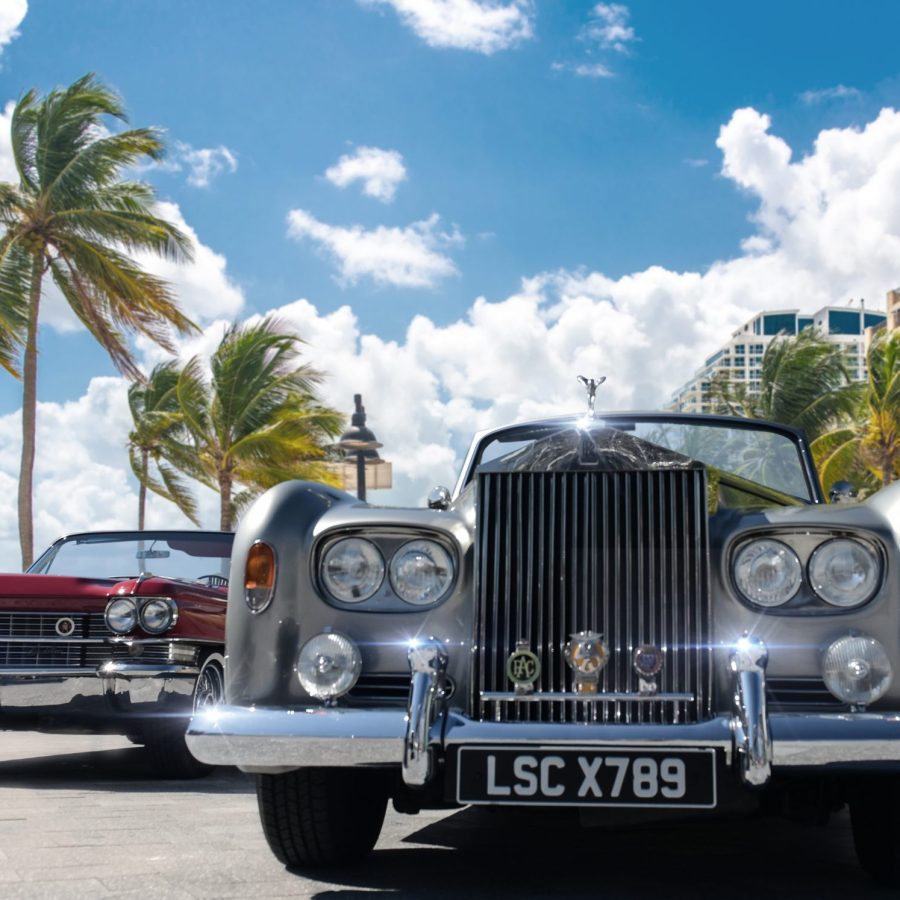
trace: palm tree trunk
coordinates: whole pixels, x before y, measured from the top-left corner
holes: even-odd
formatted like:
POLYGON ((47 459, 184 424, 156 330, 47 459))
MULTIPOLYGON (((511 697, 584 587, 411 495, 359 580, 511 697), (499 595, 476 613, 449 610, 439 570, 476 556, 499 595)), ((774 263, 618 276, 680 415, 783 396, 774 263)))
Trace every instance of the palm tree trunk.
POLYGON ((146 450, 141 450, 141 476, 139 488, 138 530, 144 530, 145 524, 145 510, 147 494, 147 486, 148 464, 149 452, 146 450))
POLYGON ((232 477, 230 473, 226 472, 219 472, 219 479, 220 505, 220 529, 223 531, 232 531, 232 477))
POLYGON ((30 566, 34 557, 32 496, 36 433, 37 343, 38 319, 43 271, 43 253, 38 253, 34 259, 31 278, 30 299, 24 354, 23 377, 22 434, 22 449, 18 493, 19 536, 23 570, 30 566))

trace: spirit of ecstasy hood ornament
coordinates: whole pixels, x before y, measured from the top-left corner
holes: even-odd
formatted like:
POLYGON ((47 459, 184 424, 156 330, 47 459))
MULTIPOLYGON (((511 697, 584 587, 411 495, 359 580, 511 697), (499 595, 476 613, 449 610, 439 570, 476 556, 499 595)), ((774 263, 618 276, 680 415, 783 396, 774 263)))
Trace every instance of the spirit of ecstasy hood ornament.
POLYGON ((588 414, 590 418, 595 418, 595 401, 597 388, 606 381, 606 376, 602 376, 598 379, 590 378, 583 376, 578 376, 578 380, 583 384, 588 394, 588 414))

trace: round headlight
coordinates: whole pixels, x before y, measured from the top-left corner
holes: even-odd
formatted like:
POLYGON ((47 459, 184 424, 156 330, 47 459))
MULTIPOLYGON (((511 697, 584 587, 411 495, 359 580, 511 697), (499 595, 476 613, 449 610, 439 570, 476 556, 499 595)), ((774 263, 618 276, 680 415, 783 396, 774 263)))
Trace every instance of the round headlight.
POLYGON ((880 574, 880 562, 875 553, 867 546, 859 541, 847 539, 833 539, 818 546, 811 556, 809 563, 809 578, 814 591, 825 601, 834 606, 846 608, 860 605, 871 599, 877 588, 880 574))
POLYGON ((429 540, 415 540, 402 545, 392 558, 390 565, 390 581, 395 592, 404 602, 414 605, 428 605, 440 599, 450 587, 454 577, 453 564, 449 554, 440 544, 429 540))
POLYGON ((174 601, 168 598, 153 598, 144 603, 140 611, 140 624, 143 630, 152 634, 160 634, 173 626, 177 617, 177 606, 174 601))
POLYGON ((348 603, 356 603, 364 601, 376 593, 383 581, 385 568, 383 559, 378 549, 369 541, 359 538, 346 538, 333 543, 324 554, 321 565, 321 578, 328 592, 337 600, 348 603))
POLYGON ((320 699, 331 699, 339 697, 347 692, 355 685, 361 671, 361 656, 359 650, 354 642, 342 634, 332 632, 320 634, 310 639, 300 650, 297 661, 297 674, 302 687, 310 696, 320 699))
POLYGON ((796 595, 801 583, 802 569, 798 557, 787 545, 773 539, 760 539, 746 544, 737 555, 734 564, 734 579, 741 593, 752 603, 765 607, 775 607, 785 604, 796 595))
POLYGON ((832 643, 826 652, 823 661, 823 678, 830 692, 837 698, 850 704, 867 705, 879 699, 889 689, 892 679, 892 668, 884 648, 876 639, 866 636, 845 636, 832 643))
POLYGON ((137 623, 137 611, 134 601, 130 598, 118 598, 111 601, 107 606, 105 613, 106 626, 113 632, 119 634, 125 634, 133 630, 137 623))

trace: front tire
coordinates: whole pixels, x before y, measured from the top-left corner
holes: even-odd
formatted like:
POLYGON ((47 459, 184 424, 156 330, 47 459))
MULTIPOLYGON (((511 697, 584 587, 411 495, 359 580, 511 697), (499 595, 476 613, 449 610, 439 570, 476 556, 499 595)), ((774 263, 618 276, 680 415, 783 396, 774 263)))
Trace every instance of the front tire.
POLYGON ((272 852, 285 866, 297 868, 352 864, 361 860, 372 850, 379 836, 385 813, 388 793, 385 772, 351 768, 303 768, 284 774, 258 776, 257 793, 260 816, 265 836, 272 852))
MULTIPOLYGON (((190 752, 185 741, 187 722, 185 718, 177 716, 172 718, 162 717, 153 720, 145 726, 143 737, 147 754, 156 773, 162 777, 182 779, 203 777, 210 773, 213 767, 196 759, 190 752)), ((194 713, 224 701, 224 660, 220 654, 214 653, 205 660, 194 686, 192 708, 194 713)))
POLYGON ((900 887, 900 779, 896 775, 862 780, 855 785, 849 803, 853 838, 858 860, 861 866, 877 884, 892 887, 900 887))

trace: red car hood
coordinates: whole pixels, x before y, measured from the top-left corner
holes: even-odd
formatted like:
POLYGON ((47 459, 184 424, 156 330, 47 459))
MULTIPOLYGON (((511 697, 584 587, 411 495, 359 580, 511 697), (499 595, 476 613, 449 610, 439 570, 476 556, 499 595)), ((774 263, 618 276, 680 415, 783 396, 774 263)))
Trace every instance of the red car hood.
POLYGON ((2 573, 0 577, 0 610, 23 609, 38 611, 41 606, 49 610, 59 607, 72 611, 104 610, 109 595, 118 592, 119 586, 126 584, 131 587, 134 582, 119 582, 109 579, 94 579, 65 576, 14 574, 2 573))

